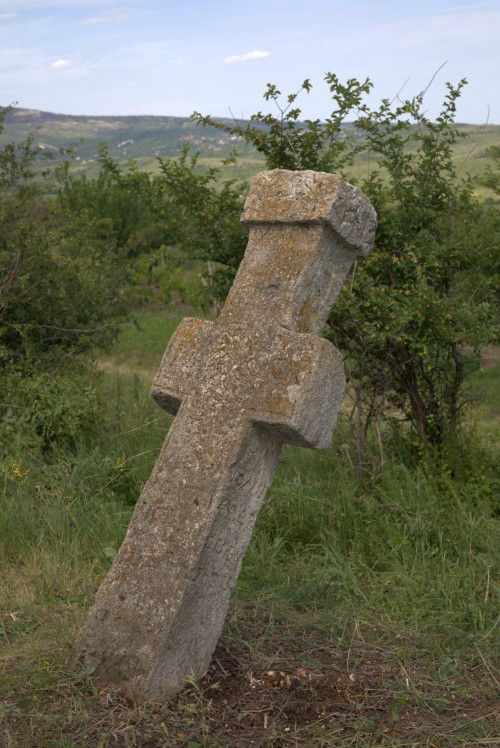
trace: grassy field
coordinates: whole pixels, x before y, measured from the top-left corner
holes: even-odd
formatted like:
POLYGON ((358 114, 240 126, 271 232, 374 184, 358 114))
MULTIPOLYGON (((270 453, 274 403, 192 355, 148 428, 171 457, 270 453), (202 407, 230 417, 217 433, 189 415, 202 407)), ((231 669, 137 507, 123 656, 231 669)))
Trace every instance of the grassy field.
POLYGON ((67 659, 74 637, 121 542, 135 502, 171 422, 149 399, 149 386, 170 335, 183 315, 179 312, 145 310, 137 314, 137 326, 126 327, 114 347, 79 375, 79 386, 93 390, 88 418, 78 435, 50 450, 22 452, 16 448, 15 431, 1 459, 0 539, 0 744, 1 748, 176 746, 184 747, 393 746, 441 748, 500 745, 500 679, 498 657, 500 634, 499 513, 500 479, 498 472, 500 399, 498 353, 491 350, 483 372, 477 374, 472 385, 478 398, 470 419, 475 434, 459 480, 438 465, 426 470, 409 459, 404 442, 386 437, 386 465, 381 472, 376 451, 359 481, 350 467, 351 448, 346 419, 341 418, 332 446, 320 453, 285 447, 276 475, 258 519, 222 634, 207 675, 166 704, 150 703, 138 707, 121 691, 95 688, 89 673, 68 670, 67 659))

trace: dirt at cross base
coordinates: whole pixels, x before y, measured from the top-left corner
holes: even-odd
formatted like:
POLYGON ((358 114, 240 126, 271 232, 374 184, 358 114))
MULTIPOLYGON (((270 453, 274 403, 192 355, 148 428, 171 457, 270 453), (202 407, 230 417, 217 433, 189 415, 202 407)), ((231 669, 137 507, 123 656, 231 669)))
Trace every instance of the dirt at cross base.
POLYGON ((275 617, 272 610, 240 602, 232 608, 207 675, 200 682, 188 684, 181 694, 164 704, 149 702, 139 706, 118 689, 96 689, 89 677, 59 679, 50 687, 45 683, 37 696, 33 697, 34 684, 24 679, 6 703, 0 705, 0 746, 7 748, 44 748, 50 746, 117 748, 205 748, 267 748, 310 747, 319 748, 357 746, 364 748, 403 746, 407 748, 500 747, 499 671, 493 660, 482 657, 479 647, 475 657, 442 656, 434 659, 413 641, 383 627, 358 623, 349 638, 338 642, 325 627, 304 625, 275 617))
MULTIPOLYGON (((209 673, 192 693, 203 694, 205 709, 205 733, 220 740, 211 744, 193 736, 184 744, 219 745, 233 748, 307 746, 427 746, 437 748, 458 745, 500 746, 500 696, 498 680, 489 666, 456 667, 446 658, 438 663, 430 663, 411 651, 411 641, 378 646, 365 642, 361 625, 354 631, 351 647, 336 647, 326 641, 319 630, 289 628, 286 622, 273 620, 271 640, 260 639, 255 648, 255 630, 245 632, 241 622, 231 638, 226 630, 215 652, 209 673), (477 732, 477 742, 465 742, 460 738, 461 726, 483 723, 477 732), (281 625, 282 635, 276 634, 281 625), (474 690, 476 697, 468 696, 474 690)), ((177 699, 185 699, 189 689, 177 699)))

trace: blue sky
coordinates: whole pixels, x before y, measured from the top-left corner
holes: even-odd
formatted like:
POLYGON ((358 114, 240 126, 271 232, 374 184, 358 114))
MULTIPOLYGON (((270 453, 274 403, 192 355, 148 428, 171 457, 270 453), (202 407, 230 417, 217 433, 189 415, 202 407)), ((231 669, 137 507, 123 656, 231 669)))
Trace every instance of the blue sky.
POLYGON ((299 100, 305 118, 327 117, 332 108, 329 91, 323 80, 326 71, 335 72, 341 79, 370 77, 375 87, 370 99, 374 106, 383 97, 392 99, 406 82, 402 95, 412 96, 425 88, 438 68, 446 62, 426 94, 427 109, 434 118, 445 93, 445 82, 467 78, 469 83, 460 100, 457 119, 464 122, 500 124, 500 5, 499 0, 479 2, 456 0, 342 0, 206 0, 124 0, 124 5, 97 0, 0 0, 0 103, 4 105, 17 101, 19 106, 61 113, 104 115, 146 114, 188 116, 195 110, 218 116, 246 117, 267 106, 262 97, 268 81, 276 84, 283 93, 295 92, 306 77, 312 81, 313 91, 299 100))

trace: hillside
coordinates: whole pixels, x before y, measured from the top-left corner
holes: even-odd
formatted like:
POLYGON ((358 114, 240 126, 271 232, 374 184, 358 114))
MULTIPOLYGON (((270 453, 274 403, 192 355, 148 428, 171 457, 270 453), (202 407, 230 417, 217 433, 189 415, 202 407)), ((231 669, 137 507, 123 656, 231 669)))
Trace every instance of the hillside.
MULTIPOLYGON (((251 147, 245 144, 242 140, 211 128, 204 128, 193 123, 187 118, 163 116, 76 116, 50 113, 37 110, 14 108, 8 114, 6 120, 6 135, 9 140, 19 142, 32 132, 36 132, 36 142, 43 148, 56 151, 61 147, 73 146, 75 153, 74 171, 94 175, 98 172, 97 154, 99 143, 106 142, 110 155, 121 163, 134 158, 141 169, 153 172, 157 170, 157 158, 177 157, 184 143, 189 142, 194 152, 200 152, 200 165, 213 164, 228 156, 232 149, 237 148, 240 157, 237 165, 226 167, 225 175, 240 179, 249 178, 263 167, 263 158, 251 147)), ((458 126, 468 136, 456 146, 455 155, 457 166, 460 172, 480 173, 487 163, 486 149, 500 143, 500 125, 487 125, 483 126, 462 124, 458 126)), ((369 166, 366 156, 352 167, 353 176, 362 177, 369 166)), ((346 131, 353 128, 347 123, 346 131)))
POLYGON ((257 154, 241 140, 210 128, 199 127, 186 118, 162 116, 125 116, 121 117, 105 116, 73 116, 26 109, 12 109, 6 117, 6 128, 8 139, 21 142, 29 133, 36 132, 36 141, 41 147, 56 151, 62 147, 73 147, 75 152, 75 168, 80 171, 93 172, 95 168, 99 143, 106 142, 111 156, 120 162, 133 159, 138 161, 140 168, 154 170, 157 157, 165 158, 178 156, 183 145, 188 141, 194 151, 212 159, 224 159, 236 145, 243 159, 261 161, 257 154))

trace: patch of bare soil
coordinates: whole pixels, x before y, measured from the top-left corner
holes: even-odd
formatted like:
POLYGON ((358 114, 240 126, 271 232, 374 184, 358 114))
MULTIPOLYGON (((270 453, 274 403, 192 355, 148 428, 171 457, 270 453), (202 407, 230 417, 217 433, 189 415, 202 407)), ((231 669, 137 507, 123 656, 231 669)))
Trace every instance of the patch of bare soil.
MULTIPOLYGON (((415 657, 409 663, 400 661, 394 651, 360 646, 348 650, 319 646, 304 633, 301 643, 307 647, 307 657, 283 650, 280 665, 272 669, 253 669, 249 661, 246 666, 230 657, 221 644, 216 651, 211 671, 202 684, 205 689, 217 680, 218 686, 210 695, 213 710, 224 723, 223 745, 241 748, 250 745, 274 746, 339 745, 384 746, 400 745, 417 746, 470 745, 459 738, 464 729, 479 723, 493 726, 500 717, 500 702, 492 693, 489 675, 478 668, 465 668, 452 680, 437 680, 432 667, 415 657)), ((500 745, 500 726, 495 740, 484 727, 477 732, 482 745, 500 745)))

